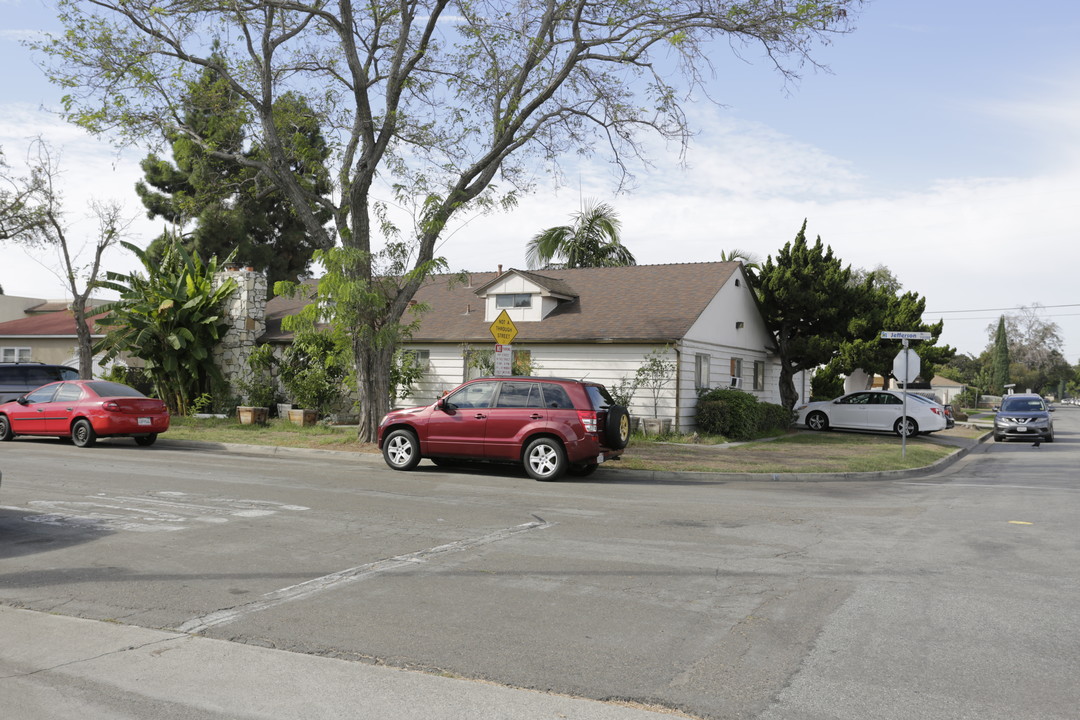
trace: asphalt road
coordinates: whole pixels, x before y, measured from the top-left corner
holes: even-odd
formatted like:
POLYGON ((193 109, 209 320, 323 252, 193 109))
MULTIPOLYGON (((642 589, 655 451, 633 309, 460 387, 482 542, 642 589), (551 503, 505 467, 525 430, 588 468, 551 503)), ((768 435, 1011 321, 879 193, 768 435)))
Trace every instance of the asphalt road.
POLYGON ((84 450, 52 440, 15 440, 0 449, 0 636, 22 640, 0 648, 0 698, 18 697, 19 718, 73 717, 72 702, 84 717, 394 717, 477 717, 646 717, 650 709, 673 709, 695 717, 780 719, 1077 718, 1080 701, 1080 409, 1062 408, 1056 415, 1059 441, 1049 446, 986 443, 938 476, 897 481, 799 483, 718 481, 690 476, 538 483, 508 469, 447 471, 425 464, 412 473, 393 473, 373 459, 330 454, 260 457, 137 446, 125 439, 84 450), (202 679, 172 669, 154 675, 153 643, 181 643, 202 679), (144 648, 139 664, 97 664, 93 679, 73 673, 89 659, 116 656, 117 649, 144 648), (392 691, 351 684, 387 667, 414 670, 392 691))

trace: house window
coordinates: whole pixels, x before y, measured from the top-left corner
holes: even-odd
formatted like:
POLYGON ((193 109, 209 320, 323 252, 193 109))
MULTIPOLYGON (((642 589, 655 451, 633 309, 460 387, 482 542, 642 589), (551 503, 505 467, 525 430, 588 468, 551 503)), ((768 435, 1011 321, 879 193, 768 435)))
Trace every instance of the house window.
POLYGON ((429 366, 430 358, 430 350, 408 349, 401 352, 401 360, 403 364, 410 361, 417 367, 426 372, 429 366))
POLYGON ((4 347, 0 349, 0 361, 5 362, 30 362, 32 355, 31 348, 27 347, 4 347))
POLYGON ((730 375, 734 378, 742 378, 742 358, 731 358, 730 363, 730 375))
POLYGON ((754 373, 753 390, 765 390, 765 365, 764 361, 754 361, 754 373))
POLYGON ((707 354, 696 354, 695 359, 695 387, 699 389, 710 388, 710 378, 709 374, 710 368, 710 356, 707 354))
POLYGON ((532 300, 532 294, 523 293, 525 294, 500 294, 496 296, 496 307, 501 308, 531 308, 532 300))

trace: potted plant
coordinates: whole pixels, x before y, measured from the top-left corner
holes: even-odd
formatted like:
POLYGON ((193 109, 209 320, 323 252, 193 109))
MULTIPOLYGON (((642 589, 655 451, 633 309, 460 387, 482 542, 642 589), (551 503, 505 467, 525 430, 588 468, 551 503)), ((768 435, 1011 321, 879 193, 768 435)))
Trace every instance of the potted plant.
POLYGON ((241 424, 267 424, 269 417, 269 409, 276 401, 276 391, 271 369, 274 361, 272 351, 268 344, 259 347, 249 355, 247 362, 252 371, 250 380, 240 381, 236 384, 247 400, 248 404, 237 407, 237 416, 241 424))
POLYGON ((647 418, 643 420, 645 434, 666 434, 671 431, 671 418, 659 419, 658 414, 660 397, 665 387, 675 373, 675 362, 668 358, 670 348, 666 346, 653 350, 645 359, 644 364, 639 367, 635 374, 635 387, 644 388, 651 393, 653 401, 653 418, 647 418))
POLYGON ((314 331, 301 331, 296 334, 292 344, 284 351, 279 367, 281 380, 289 397, 298 407, 288 411, 290 421, 299 425, 311 425, 335 403, 339 400, 342 394, 347 365, 338 346, 330 335, 314 331))

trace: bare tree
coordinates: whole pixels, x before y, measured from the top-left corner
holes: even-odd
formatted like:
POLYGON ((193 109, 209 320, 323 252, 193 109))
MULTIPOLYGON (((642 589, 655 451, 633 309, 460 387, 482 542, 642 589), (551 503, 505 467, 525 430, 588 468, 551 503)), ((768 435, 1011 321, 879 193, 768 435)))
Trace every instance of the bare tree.
POLYGON ((19 203, 15 219, 8 227, 10 235, 5 238, 33 247, 55 249, 60 259, 61 270, 50 269, 61 277, 72 297, 71 311, 75 320, 80 377, 89 378, 93 376, 92 334, 88 319, 88 302, 102 275, 101 263, 104 252, 123 238, 133 220, 122 217, 122 207, 116 202, 91 201, 89 210, 97 225, 91 260, 82 260, 89 243, 76 244, 70 236, 71 227, 65 217, 62 192, 59 186, 61 176, 59 155, 43 140, 39 138, 32 141, 28 155, 29 178, 17 178, 5 173, 3 180, 19 203))
POLYGON ((691 135, 680 103, 710 95, 707 81, 721 48, 741 52, 754 47, 786 77, 795 78, 816 44, 849 30, 849 16, 862 0, 372 0, 357 6, 352 0, 264 0, 252 3, 212 0, 195 3, 152 0, 58 0, 58 15, 67 33, 34 45, 52 57, 51 78, 67 90, 68 119, 124 143, 184 135, 210 155, 251 167, 288 197, 309 233, 325 248, 341 243, 347 283, 338 283, 337 307, 350 306, 355 372, 361 396, 360 440, 371 440, 389 403, 391 357, 402 334, 402 316, 426 276, 443 265, 433 252, 450 219, 460 214, 509 207, 530 187, 540 164, 558 175, 562 157, 606 153, 626 179, 633 161, 644 160, 643 130, 685 143, 691 135), (179 103, 204 69, 213 72, 246 107, 248 135, 266 151, 265 159, 212 144, 184 119, 179 103), (289 128, 276 124, 272 104, 287 91, 303 97, 334 146, 335 196, 319 196, 301 180, 303 159, 289 150, 289 128), (411 237, 402 241, 386 221, 385 206, 374 200, 377 184, 393 191, 398 204, 419 208, 411 237), (331 213, 332 228, 319 222, 320 210, 331 213))

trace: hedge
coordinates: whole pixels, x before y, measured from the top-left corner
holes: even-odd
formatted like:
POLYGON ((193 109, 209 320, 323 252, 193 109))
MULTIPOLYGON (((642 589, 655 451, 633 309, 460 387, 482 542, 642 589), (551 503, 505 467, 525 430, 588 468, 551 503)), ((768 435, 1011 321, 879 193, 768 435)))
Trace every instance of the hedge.
POLYGON ((761 403, 753 396, 737 389, 719 388, 703 392, 699 397, 695 419, 699 430, 709 434, 721 435, 734 440, 749 440, 761 432, 788 428, 792 420, 791 413, 779 405, 771 403, 761 403))

